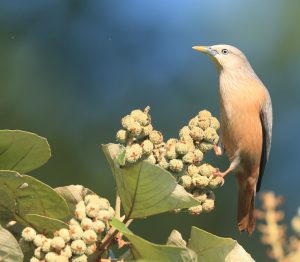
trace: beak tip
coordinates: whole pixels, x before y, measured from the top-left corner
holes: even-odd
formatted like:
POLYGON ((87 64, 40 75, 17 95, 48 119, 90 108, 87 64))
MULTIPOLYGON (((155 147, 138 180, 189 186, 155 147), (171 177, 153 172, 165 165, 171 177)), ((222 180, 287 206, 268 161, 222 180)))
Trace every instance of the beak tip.
POLYGON ((203 46, 193 46, 192 49, 193 49, 200 52, 207 53, 207 47, 203 46))

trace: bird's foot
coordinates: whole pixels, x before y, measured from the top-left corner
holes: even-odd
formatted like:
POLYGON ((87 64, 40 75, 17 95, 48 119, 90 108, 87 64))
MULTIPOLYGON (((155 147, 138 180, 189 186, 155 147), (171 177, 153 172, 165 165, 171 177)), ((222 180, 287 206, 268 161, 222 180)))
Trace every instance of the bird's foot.
POLYGON ((216 156, 220 157, 221 155, 222 157, 223 151, 222 153, 222 148, 220 146, 214 145, 213 148, 216 156))
POLYGON ((221 186, 223 186, 225 182, 225 181, 224 177, 226 176, 226 172, 221 172, 217 167, 216 170, 213 175, 213 176, 218 177, 221 179, 221 186))

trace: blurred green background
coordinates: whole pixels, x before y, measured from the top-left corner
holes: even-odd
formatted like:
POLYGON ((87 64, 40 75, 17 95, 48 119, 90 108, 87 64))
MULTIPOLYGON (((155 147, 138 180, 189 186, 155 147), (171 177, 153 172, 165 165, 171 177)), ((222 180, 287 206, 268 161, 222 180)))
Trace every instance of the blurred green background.
MULTIPOLYGON (((286 223, 295 214, 300 202, 299 184, 300 82, 300 54, 299 45, 300 1, 241 1, 235 0, 221 1, 161 1, 157 0, 131 1, 97 0, 83 1, 79 0, 5 1, 0 0, 0 129, 21 129, 37 133, 48 138, 53 155, 49 163, 31 174, 52 186, 81 184, 114 201, 115 188, 113 178, 99 145, 114 141, 116 132, 120 127, 120 118, 133 109, 150 106, 154 126, 168 138, 177 136, 178 130, 194 115, 200 110, 206 108, 218 115, 218 78, 214 66, 207 57, 190 49, 194 45, 208 45, 222 43, 232 44, 243 50, 257 73, 269 89, 273 102, 274 118, 273 141, 270 161, 263 181, 262 190, 272 190, 285 196, 286 223)), ((216 191, 216 208, 214 212, 195 217, 184 214, 164 214, 137 221, 132 226, 133 231, 151 241, 163 243, 174 227, 187 239, 192 224, 216 234, 237 239, 257 261, 269 261, 265 254, 267 248, 259 243, 260 234, 256 231, 252 237, 236 232, 236 183, 232 175, 227 178, 224 187, 216 191)), ((223 169, 228 165, 226 158, 218 159, 211 156, 213 163, 223 169)))

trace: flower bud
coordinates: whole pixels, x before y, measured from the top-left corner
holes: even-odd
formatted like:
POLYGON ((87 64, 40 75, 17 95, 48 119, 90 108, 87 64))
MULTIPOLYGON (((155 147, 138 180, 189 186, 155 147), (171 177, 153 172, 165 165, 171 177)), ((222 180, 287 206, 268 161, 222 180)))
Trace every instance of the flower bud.
POLYGON ((98 203, 93 202, 89 202, 86 207, 86 213, 88 217, 93 218, 97 217, 98 213, 100 208, 99 209, 99 205, 96 204, 98 203))
POLYGON ((58 251, 62 249, 63 247, 64 249, 65 243, 65 242, 63 238, 61 237, 54 237, 51 241, 51 247, 54 249, 58 251))
POLYGON ((110 216, 110 212, 107 210, 100 210, 97 217, 98 220, 106 221, 109 220, 110 216))
POLYGON ((207 177, 199 175, 194 175, 192 178, 192 182, 195 187, 199 188, 203 188, 207 186, 208 186, 209 182, 209 179, 207 177))
POLYGON ((83 230, 87 230, 92 228, 93 222, 90 218, 84 218, 81 222, 81 227, 83 230))
POLYGON ((36 247, 41 247, 43 243, 43 242, 46 238, 46 236, 42 234, 37 234, 34 239, 33 242, 36 247))
POLYGON ((87 262, 88 260, 87 256, 84 254, 79 256, 73 257, 71 261, 74 262, 87 262))
POLYGON ((43 241, 43 243, 41 247, 42 251, 46 253, 50 252, 51 248, 51 239, 47 238, 43 241))
POLYGON ((180 129, 179 133, 179 137, 188 136, 190 135, 190 131, 191 131, 189 127, 188 126, 184 126, 184 127, 180 129))
POLYGON ((165 157, 162 157, 159 163, 159 166, 165 169, 168 169, 169 167, 169 163, 165 157))
POLYGON ((154 144, 159 144, 163 142, 163 137, 162 133, 156 130, 154 130, 150 132, 149 137, 150 141, 154 144))
POLYGON ((86 206, 89 202, 95 202, 99 200, 99 196, 95 194, 89 194, 84 197, 84 202, 86 206))
POLYGON ((206 193, 201 192, 203 191, 195 190, 193 193, 193 197, 197 200, 202 203, 208 198, 206 193))
POLYGON ((191 136, 193 140, 200 141, 204 138, 204 132, 200 127, 196 126, 195 126, 191 129, 190 133, 190 137, 191 136))
POLYGON ((168 159, 173 159, 177 158, 177 153, 175 148, 175 144, 172 144, 168 146, 167 144, 165 155, 168 159))
POLYGON ((133 144, 133 145, 126 147, 125 158, 128 163, 134 163, 138 161, 142 156, 142 147, 138 144, 133 144))
POLYGON ((118 131, 116 135, 116 140, 120 143, 125 144, 127 139, 128 135, 126 130, 121 129, 121 130, 118 131))
POLYGON ((77 240, 81 238, 83 233, 83 231, 81 227, 79 226, 73 225, 69 225, 69 230, 70 238, 73 240, 77 240))
POLYGON ((201 142, 197 147, 198 149, 204 153, 205 153, 210 150, 213 149, 213 144, 205 142, 201 142))
POLYGON ((95 220, 97 221, 94 221, 92 227, 94 231, 98 234, 102 233, 105 229, 105 225, 103 221, 99 220, 95 220))
POLYGON ((41 247, 37 247, 34 251, 34 256, 39 259, 41 260, 45 258, 45 253, 43 252, 41 247))
POLYGON ((146 154, 150 154, 152 151, 154 147, 152 142, 151 141, 147 139, 148 140, 144 140, 141 145, 143 150, 143 153, 146 154))
POLYGON ((91 230, 88 230, 84 231, 84 232, 82 236, 83 241, 87 244, 92 244, 96 242, 97 238, 97 233, 96 235, 95 231, 91 230))
POLYGON ((123 128, 127 130, 128 130, 128 127, 134 123, 135 123, 135 119, 131 116, 130 115, 126 115, 126 116, 122 118, 121 123, 123 128))
POLYGON ((184 175, 180 177, 180 183, 184 188, 189 189, 192 185, 192 178, 188 175, 184 175))
POLYGON ((142 132, 142 128, 140 124, 137 122, 133 122, 135 123, 131 123, 128 127, 127 129, 130 134, 131 135, 135 137, 139 136, 142 132))
POLYGON ((149 125, 143 126, 142 127, 142 135, 145 136, 149 136, 150 134, 153 130, 153 127, 150 123, 149 125))
POLYGON ((147 157, 145 160, 150 163, 154 165, 156 164, 156 159, 154 155, 152 154, 151 154, 148 156, 147 157))
POLYGON ((203 209, 201 205, 197 205, 197 206, 190 207, 188 210, 189 213, 193 215, 199 215, 202 211, 203 209))
POLYGON ((211 114, 208 110, 203 110, 198 113, 198 118, 201 119, 206 119, 209 118, 207 119, 211 118, 212 115, 211 114))
POLYGON ((66 245, 64 249, 63 248, 60 253, 63 257, 64 256, 68 258, 71 258, 72 256, 72 251, 70 245, 66 245))
POLYGON ((222 185, 223 181, 223 179, 221 177, 217 176, 213 178, 212 178, 209 183, 209 186, 214 189, 217 188, 222 185))
POLYGON ((194 161, 194 153, 190 151, 191 152, 187 152, 182 158, 183 162, 187 164, 192 164, 194 161))
POLYGON ((216 129, 214 130, 218 130, 220 128, 220 124, 217 118, 215 117, 211 117, 210 120, 210 127, 216 129))
POLYGON ((199 119, 198 117, 198 127, 199 127, 204 130, 208 128, 209 128, 210 124, 210 119, 208 118, 203 118, 199 119))
POLYGON ((73 218, 69 220, 71 221, 68 222, 69 225, 75 225, 79 226, 81 224, 77 221, 79 220, 77 220, 73 218))
POLYGON ((96 252, 97 248, 96 244, 94 243, 95 244, 87 245, 87 247, 85 253, 85 255, 89 256, 96 252))
POLYGON ((133 110, 130 115, 140 124, 144 126, 148 125, 150 121, 150 119, 149 119, 147 114, 138 109, 134 110, 133 110))
POLYGON ((179 141, 175 144, 175 148, 176 152, 180 155, 183 155, 187 153, 188 152, 188 148, 187 144, 183 141, 179 141))
POLYGON ((33 228, 29 227, 25 227, 27 228, 24 228, 22 232, 22 236, 26 242, 27 241, 30 242, 34 240, 36 236, 36 232, 33 228))
POLYGON ((193 127, 198 126, 198 117, 196 117, 192 118, 189 122, 188 126, 192 131, 193 127))
POLYGON ((171 161, 170 159, 169 166, 170 170, 174 172, 181 172, 183 168, 183 162, 181 160, 177 159, 172 159, 171 161))
POLYGON ((86 217, 86 214, 85 205, 84 201, 79 201, 76 205, 75 213, 75 217, 79 220, 81 220, 86 217))
POLYGON ((39 261, 41 260, 36 257, 32 257, 30 260, 30 262, 41 262, 39 261))
POLYGON ((212 199, 206 199, 202 205, 203 211, 207 212, 211 212, 214 208, 214 200, 212 199))
POLYGON ((86 245, 83 240, 76 240, 71 243, 71 247, 72 253, 76 255, 80 255, 84 254, 84 253, 86 250, 86 245))
POLYGON ((209 177, 213 175, 216 171, 216 169, 212 166, 210 164, 204 163, 206 164, 201 164, 203 165, 199 166, 199 173, 203 176, 209 177))
POLYGON ((197 166, 193 165, 189 165, 187 169, 187 172, 191 177, 198 174, 199 171, 197 170, 199 170, 197 166))
POLYGON ((195 149, 193 153, 194 153, 194 162, 196 163, 200 163, 202 161, 204 156, 201 150, 197 149, 195 149))
POLYGON ((50 252, 45 255, 45 260, 48 262, 56 262, 57 260, 58 255, 54 252, 50 252))
POLYGON ((215 129, 214 129, 210 127, 208 127, 204 132, 204 137, 205 141, 206 141, 213 144, 217 144, 219 139, 219 137, 215 129))

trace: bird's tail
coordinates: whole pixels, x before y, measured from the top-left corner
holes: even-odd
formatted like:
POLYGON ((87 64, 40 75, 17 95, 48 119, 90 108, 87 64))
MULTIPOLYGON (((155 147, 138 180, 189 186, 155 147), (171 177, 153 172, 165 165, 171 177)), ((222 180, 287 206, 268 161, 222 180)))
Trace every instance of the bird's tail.
POLYGON ((241 177, 245 174, 237 174, 236 176, 238 180, 238 209, 237 216, 238 224, 238 228, 240 232, 245 231, 250 235, 252 234, 255 228, 256 220, 254 214, 254 204, 256 181, 253 181, 252 177, 245 178, 241 177))

